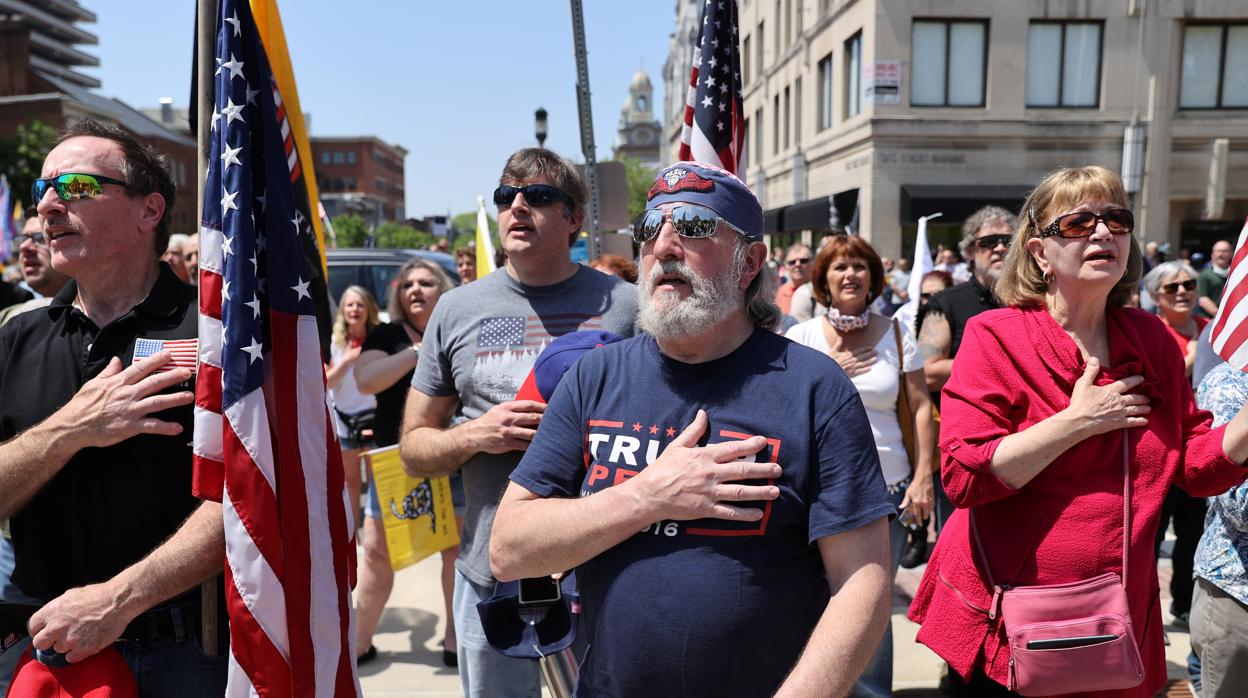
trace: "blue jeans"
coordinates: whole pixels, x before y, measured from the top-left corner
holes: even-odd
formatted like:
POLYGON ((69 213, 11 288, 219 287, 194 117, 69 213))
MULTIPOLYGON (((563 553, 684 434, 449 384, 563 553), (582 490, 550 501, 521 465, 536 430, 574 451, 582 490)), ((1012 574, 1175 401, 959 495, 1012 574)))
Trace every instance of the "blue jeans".
POLYGON ((458 647, 458 665, 462 688, 466 698, 539 698, 541 681, 539 666, 536 661, 509 658, 493 649, 487 642, 476 607, 477 603, 489 599, 494 588, 475 584, 457 569, 455 576, 453 611, 458 647))
POLYGON ((147 642, 125 641, 117 643, 117 647, 135 675, 141 698, 159 698, 176 695, 182 698, 221 698, 226 690, 228 654, 212 657, 206 656, 201 649, 198 638, 190 638, 180 642, 169 640, 159 640, 147 642))
MULTIPOLYGON (((893 636, 890 616, 883 638, 863 673, 855 684, 850 694, 854 698, 875 698, 892 696, 893 657, 893 636)), ((901 556, 908 538, 908 530, 902 525, 898 516, 889 523, 890 561, 890 579, 895 575, 899 567, 901 556)), ((907 481, 902 483, 897 492, 889 496, 896 509, 904 498, 907 481)), ((889 590, 891 610, 891 597, 892 589, 891 584, 889 590)))

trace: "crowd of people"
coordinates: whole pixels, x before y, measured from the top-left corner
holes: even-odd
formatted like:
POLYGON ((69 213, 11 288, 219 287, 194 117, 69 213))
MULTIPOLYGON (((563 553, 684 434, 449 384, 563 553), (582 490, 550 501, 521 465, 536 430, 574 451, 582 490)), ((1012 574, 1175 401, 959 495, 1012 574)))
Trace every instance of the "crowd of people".
MULTIPOLYGON (((497 652, 477 610, 496 595, 496 582, 577 572, 579 695, 892 696, 891 581, 899 568, 927 564, 909 612, 921 641, 948 663, 943 687, 950 695, 1155 695, 1167 678, 1157 562, 1169 522, 1174 528, 1171 627, 1192 630, 1191 684, 1206 696, 1230 696, 1248 684, 1248 488, 1248 378, 1213 355, 1207 340, 1232 264, 1230 242, 1214 244, 1208 264, 1137 245, 1126 195, 1117 174, 1096 165, 1062 169, 1039 181, 1017 214, 988 205, 965 220, 958 249, 940 247, 910 298, 910 260, 883 258, 863 236, 838 234, 768 252, 758 198, 733 174, 699 163, 677 163, 660 171, 632 228, 636 261, 606 255, 583 267, 568 257, 585 219, 587 190, 575 167, 548 149, 524 148, 506 160, 495 193, 503 267, 478 279, 473 250, 456 251, 459 286, 437 265, 415 257, 399 269, 384 300, 351 285, 337 301, 325 377, 362 549, 354 598, 357 662, 375 661, 374 634, 395 581, 366 450, 395 445, 409 476, 450 476, 461 545, 442 551, 443 663, 458 670, 465 696, 539 696, 539 665, 497 652), (518 393, 553 340, 585 330, 618 339, 564 363, 540 401, 518 393), (1025 623, 1026 599, 1047 599, 1054 585, 1108 600, 1082 615, 1025 623)), ((0 286, 0 513, 8 523, 0 542, 0 636, 31 636, 0 653, 2 681, 30 661, 111 662, 132 675, 140 695, 222 695, 229 633, 203 634, 205 624, 228 622, 216 597, 224 552, 221 505, 191 496, 191 369, 170 366, 170 351, 138 352, 143 341, 177 342, 195 338, 198 240, 167 229, 174 190, 160 155, 117 129, 87 121, 68 130, 48 156, 18 243, 22 284, 0 286)))

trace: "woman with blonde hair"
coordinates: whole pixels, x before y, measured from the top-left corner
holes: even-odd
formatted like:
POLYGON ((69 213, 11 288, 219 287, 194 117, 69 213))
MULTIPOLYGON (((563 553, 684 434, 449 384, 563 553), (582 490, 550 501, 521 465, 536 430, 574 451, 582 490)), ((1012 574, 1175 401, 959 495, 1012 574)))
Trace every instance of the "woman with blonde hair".
MULTIPOLYGON (((414 257, 401 267, 392 284, 387 308, 392 321, 378 326, 368 336, 355 366, 355 376, 361 392, 376 396, 377 405, 374 429, 375 443, 378 448, 398 444, 401 417, 427 325, 440 296, 452 288, 452 282, 437 264, 414 257)), ((394 577, 381 520, 381 508, 375 485, 370 479, 363 534, 364 553, 356 591, 357 611, 356 638, 360 664, 374 659, 377 653, 372 638, 393 586, 394 577)), ((453 653, 455 645, 454 629, 448 610, 447 621, 446 651, 453 653)))
POLYGON ((1212 429, 1210 414, 1197 409, 1178 348, 1156 316, 1123 306, 1142 274, 1141 253, 1132 235, 1134 222, 1120 178, 1105 167, 1089 166, 1058 170, 1045 178, 1028 197, 995 290, 1005 307, 972 317, 941 400, 942 483, 956 510, 940 536, 910 610, 910 617, 921 625, 917 638, 948 662, 955 695, 980 696, 1079 692, 1103 696, 1154 696, 1167 679, 1153 540, 1167 489, 1174 484, 1195 495, 1214 495, 1243 480, 1248 452, 1248 413, 1241 411, 1227 425, 1212 429), (1063 611, 1069 620, 1042 627, 1019 622, 1024 610, 1060 608, 1049 585, 1074 587, 1081 602, 1096 598, 1096 608, 1063 611), (1103 660, 1080 671, 1051 671, 1063 662, 1085 662, 1089 657, 1103 660))
POLYGON ((327 369, 326 379, 337 433, 341 447, 347 487, 355 525, 359 526, 361 481, 360 456, 371 447, 373 414, 376 404, 374 396, 360 392, 354 374, 354 367, 360 355, 365 339, 380 323, 378 306, 367 289, 353 284, 345 290, 340 299, 331 334, 331 361, 327 369))

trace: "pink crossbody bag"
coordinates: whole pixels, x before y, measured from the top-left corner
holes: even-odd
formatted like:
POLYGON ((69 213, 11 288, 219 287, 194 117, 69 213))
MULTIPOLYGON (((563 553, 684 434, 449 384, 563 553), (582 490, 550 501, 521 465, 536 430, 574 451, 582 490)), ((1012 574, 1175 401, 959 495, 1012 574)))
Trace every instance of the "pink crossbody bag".
POLYGON ((1045 696, 1084 692, 1128 689, 1140 685, 1144 678, 1143 666, 1133 627, 1126 591, 1130 533, 1130 482, 1127 439, 1124 431, 1123 466, 1124 487, 1123 524, 1123 574, 1109 573, 1073 583, 1014 587, 996 584, 975 523, 973 509, 969 511, 972 536, 994 595, 988 611, 989 618, 994 621, 999 614, 1006 630, 1009 648, 1009 689, 1025 696, 1045 696))

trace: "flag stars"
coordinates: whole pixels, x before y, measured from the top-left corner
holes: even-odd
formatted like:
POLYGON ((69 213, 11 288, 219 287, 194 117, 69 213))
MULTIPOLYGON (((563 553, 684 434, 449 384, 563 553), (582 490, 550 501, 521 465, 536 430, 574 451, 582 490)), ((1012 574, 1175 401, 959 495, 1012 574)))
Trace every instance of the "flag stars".
POLYGON ((243 150, 242 146, 235 148, 229 148, 227 144, 220 158, 223 163, 223 173, 228 172, 230 165, 238 165, 241 167, 242 164, 237 155, 243 150))
POLYGON ((676 435, 676 429, 672 427, 667 427, 665 431, 665 435, 670 438, 675 437, 676 435))
POLYGON ((251 301, 244 303, 244 305, 253 309, 253 319, 259 319, 260 315, 260 302, 257 294, 253 293, 253 298, 251 301))
POLYGON ((702 102, 703 107, 709 107, 715 102, 709 95, 703 99, 702 102))
POLYGON ((242 351, 250 355, 249 364, 253 364, 256 360, 262 358, 262 346, 254 337, 251 341, 250 345, 241 348, 242 351))
MULTIPOLYGON (((236 11, 232 16, 223 20, 226 23, 230 24, 233 28, 233 32, 234 36, 241 36, 241 23, 237 16, 236 11)), ((721 10, 722 8, 722 2, 721 4, 721 10)))
POLYGON ((246 123, 242 115, 243 105, 235 105, 231 98, 227 97, 227 106, 221 110, 221 114, 227 117, 227 126, 235 120, 246 123))
POLYGON ((308 291, 308 287, 310 282, 300 279, 298 284, 289 288, 297 293, 296 302, 304 298, 312 299, 308 291))
POLYGON ((251 89, 248 84, 246 87, 246 104, 257 105, 255 98, 259 93, 259 91, 251 89))
POLYGON ((634 432, 640 433, 642 429, 642 425, 638 422, 638 423, 633 423, 632 428, 634 432))
POLYGON ((223 253, 223 258, 228 257, 233 254, 232 246, 233 238, 231 237, 225 237, 223 241, 222 251, 223 253))
POLYGON ((649 434, 653 435, 657 435, 659 430, 657 425, 650 425, 649 428, 649 434))
POLYGON ((267 192, 261 192, 261 194, 253 198, 257 201, 262 214, 266 208, 266 204, 267 192))
POLYGON ((210 130, 215 130, 217 124, 222 116, 222 114, 214 109, 211 118, 210 130))
POLYGON ((230 287, 230 283, 228 280, 224 280, 222 290, 222 298, 224 301, 228 301, 232 300, 232 298, 229 291, 230 287))
POLYGON ((236 59, 232 52, 229 61, 220 64, 215 74, 220 75, 223 70, 228 70, 230 79, 238 77, 243 77, 245 81, 242 71, 244 63, 236 59))
POLYGON ((707 76, 706 80, 705 80, 704 84, 709 88, 715 87, 717 83, 716 82, 714 76, 707 76))
POLYGON ((238 211, 238 207, 235 203, 235 199, 239 193, 225 191, 223 197, 220 202, 223 217, 230 210, 238 211))

